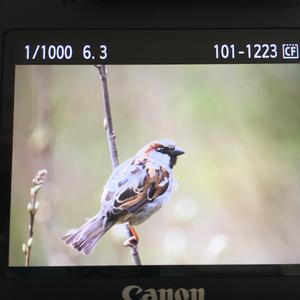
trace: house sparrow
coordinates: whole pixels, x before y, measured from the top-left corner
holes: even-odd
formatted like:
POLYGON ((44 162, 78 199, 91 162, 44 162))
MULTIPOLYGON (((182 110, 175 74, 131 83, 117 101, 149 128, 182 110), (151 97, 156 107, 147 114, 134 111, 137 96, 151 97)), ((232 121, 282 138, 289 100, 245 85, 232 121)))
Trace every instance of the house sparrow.
POLYGON ((62 239, 65 243, 70 245, 80 252, 89 255, 95 247, 100 238, 115 224, 120 223, 127 223, 132 234, 132 238, 138 241, 138 236, 132 225, 140 224, 148 218, 162 206, 165 202, 169 200, 174 188, 173 167, 176 163, 178 156, 185 153, 171 141, 167 140, 157 140, 146 145, 133 157, 116 167, 104 187, 101 199, 102 206, 98 214, 91 218, 78 229, 73 230, 67 233, 62 239))

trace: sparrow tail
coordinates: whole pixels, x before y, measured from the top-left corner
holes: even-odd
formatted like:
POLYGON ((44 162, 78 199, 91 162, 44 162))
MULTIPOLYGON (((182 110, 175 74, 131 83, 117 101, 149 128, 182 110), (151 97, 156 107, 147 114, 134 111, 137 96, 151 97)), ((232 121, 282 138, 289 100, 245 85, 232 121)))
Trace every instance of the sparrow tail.
POLYGON ((62 241, 71 246, 78 251, 82 252, 86 255, 88 255, 92 252, 96 245, 99 240, 105 233, 113 224, 112 222, 106 222, 105 216, 98 214, 91 218, 78 229, 72 229, 65 235, 61 239, 62 241))

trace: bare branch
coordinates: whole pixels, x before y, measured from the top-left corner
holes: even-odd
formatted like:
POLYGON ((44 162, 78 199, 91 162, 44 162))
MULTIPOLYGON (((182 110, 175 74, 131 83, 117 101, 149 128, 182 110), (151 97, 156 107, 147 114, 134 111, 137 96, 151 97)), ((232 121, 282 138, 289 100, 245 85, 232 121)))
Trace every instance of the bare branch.
POLYGON ((27 268, 30 264, 30 258, 33 241, 33 229, 35 217, 39 207, 39 203, 37 200, 37 195, 39 191, 42 187, 46 176, 47 175, 47 171, 48 170, 45 169, 38 171, 37 175, 34 177, 33 181, 33 185, 30 190, 31 200, 27 205, 27 209, 29 213, 30 219, 29 223, 28 232, 29 236, 27 242, 22 244, 22 251, 24 252, 25 256, 25 265, 27 268))
POLYGON ((113 169, 117 167, 119 164, 118 156, 115 138, 116 138, 113 128, 112 118, 110 106, 110 102, 108 89, 107 78, 107 69, 105 65, 98 65, 96 66, 99 72, 102 84, 103 98, 104 110, 105 112, 104 127, 106 131, 109 148, 110 152, 113 169))
MULTIPOLYGON (((117 149, 116 144, 116 140, 115 142, 116 136, 113 127, 111 111, 110 106, 110 101, 108 89, 107 76, 107 70, 106 65, 94 65, 98 69, 102 85, 102 89, 104 109, 105 114, 104 123, 104 128, 106 132, 110 153, 112 165, 113 169, 117 167, 119 164, 117 149)), ((141 265, 141 262, 137 246, 137 242, 133 241, 128 244, 130 249, 132 258, 136 266, 137 265, 141 265)), ((131 241, 132 234, 130 230, 128 225, 126 223, 126 231, 129 238, 131 241)))
POLYGON ((136 265, 142 265, 138 250, 137 243, 137 241, 131 239, 132 235, 131 231, 130 231, 128 223, 126 224, 125 225, 125 229, 127 233, 128 236, 128 240, 124 242, 130 241, 129 244, 125 245, 126 246, 130 247, 131 254, 133 261, 135 264, 136 265))

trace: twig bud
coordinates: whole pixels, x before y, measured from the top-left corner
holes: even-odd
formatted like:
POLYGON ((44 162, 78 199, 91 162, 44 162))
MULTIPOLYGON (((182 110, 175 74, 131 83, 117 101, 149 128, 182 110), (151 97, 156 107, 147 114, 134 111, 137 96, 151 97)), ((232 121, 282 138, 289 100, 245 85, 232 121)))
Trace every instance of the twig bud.
POLYGON ((46 169, 41 169, 43 170, 38 171, 37 175, 35 177, 32 182, 33 182, 34 186, 43 184, 44 180, 44 179, 47 174, 48 173, 46 169))
POLYGON ((105 117, 103 121, 103 125, 105 130, 107 130, 107 118, 105 117))
POLYGON ((28 213, 29 211, 31 213, 33 209, 32 205, 33 204, 29 202, 27 206, 28 213))
POLYGON ((31 248, 33 242, 33 238, 31 237, 30 237, 27 242, 27 247, 30 248, 31 248))
POLYGON ((35 185, 35 186, 31 188, 31 197, 34 197, 37 192, 39 191, 42 186, 42 184, 37 184, 39 185, 35 185))
POLYGON ((123 246, 126 247, 130 247, 131 245, 128 239, 124 241, 123 246))
POLYGON ((34 213, 36 213, 39 207, 39 203, 38 200, 35 204, 34 211, 34 213))
POLYGON ((43 169, 39 171, 37 175, 37 177, 43 178, 44 177, 48 174, 48 171, 45 169, 43 169))
POLYGON ((24 243, 22 245, 22 250, 24 254, 27 254, 28 250, 28 246, 24 243))

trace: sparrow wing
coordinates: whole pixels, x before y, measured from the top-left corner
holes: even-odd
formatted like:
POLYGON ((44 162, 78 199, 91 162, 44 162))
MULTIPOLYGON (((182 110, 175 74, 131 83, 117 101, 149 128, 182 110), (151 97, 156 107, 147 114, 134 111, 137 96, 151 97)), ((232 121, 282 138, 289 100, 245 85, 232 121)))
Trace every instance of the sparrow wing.
POLYGON ((149 158, 135 159, 127 161, 116 168, 104 187, 104 190, 102 196, 102 207, 105 211, 114 215, 118 215, 127 212, 132 212, 139 208, 148 201, 153 201, 168 189, 170 178, 170 174, 166 169, 150 161, 149 158))

